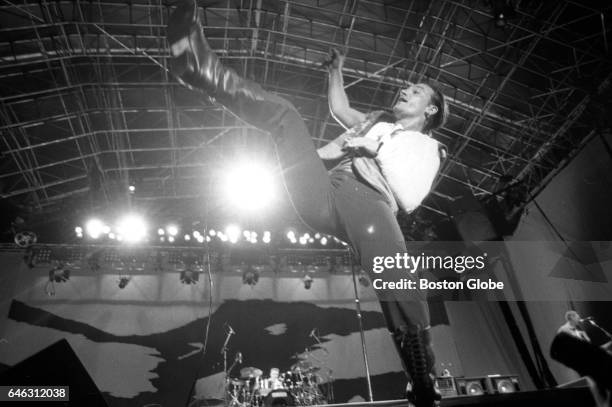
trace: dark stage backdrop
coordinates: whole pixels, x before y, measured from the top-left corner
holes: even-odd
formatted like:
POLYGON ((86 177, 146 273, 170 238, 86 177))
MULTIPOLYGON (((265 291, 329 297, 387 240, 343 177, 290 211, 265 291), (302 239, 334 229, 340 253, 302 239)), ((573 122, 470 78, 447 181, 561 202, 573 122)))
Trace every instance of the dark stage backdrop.
MULTIPOLYGON (((157 403, 163 406, 186 406, 191 387, 197 397, 222 398, 223 365, 220 352, 227 323, 236 331, 229 344, 230 363, 237 351, 243 352, 243 365, 233 369, 234 377, 239 367, 254 366, 267 372, 273 366, 285 371, 301 357, 320 367, 320 381, 333 382, 334 402, 367 399, 367 391, 350 273, 316 275, 311 290, 305 290, 300 277, 262 277, 255 287, 243 285, 240 273, 213 273, 213 308, 209 309, 210 292, 204 278, 194 285, 180 284, 178 273, 136 274, 124 289, 117 288, 117 275, 75 272, 68 282, 56 285, 56 296, 48 297, 44 292, 48 270, 38 267, 30 270, 23 263, 21 254, 0 254, 1 273, 0 364, 13 365, 62 338, 66 338, 112 407, 135 406, 157 403), (308 334, 316 328, 322 344, 317 344, 308 334), (210 329, 206 352, 202 354, 209 317, 210 329)), ((449 368, 454 375, 519 374, 526 388, 531 386, 495 303, 468 303, 432 304, 432 323, 438 370, 449 368)), ((364 327, 375 400, 401 398, 405 385, 404 376, 372 289, 359 286, 362 303, 364 327)))

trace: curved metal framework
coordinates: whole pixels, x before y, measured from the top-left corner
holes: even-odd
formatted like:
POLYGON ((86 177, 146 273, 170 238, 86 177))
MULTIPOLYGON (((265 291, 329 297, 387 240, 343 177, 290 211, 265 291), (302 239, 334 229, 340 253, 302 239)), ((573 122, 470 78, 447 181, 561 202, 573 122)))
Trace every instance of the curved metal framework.
MULTIPOLYGON (((341 47, 348 52, 344 75, 349 95, 356 108, 366 110, 390 107, 404 84, 426 80, 438 83, 450 100, 451 119, 435 136, 449 146, 450 158, 424 207, 436 214, 446 214, 446 202, 467 189, 480 198, 495 196, 516 210, 526 203, 514 194, 499 193, 520 186, 526 197, 533 196, 595 135, 602 131, 597 114, 608 89, 612 70, 609 48, 611 6, 599 2, 553 1, 468 0, 406 1, 357 0, 225 0, 197 2, 212 46, 233 68, 292 100, 305 117, 314 140, 320 144, 335 137, 341 130, 329 117, 326 98, 326 75, 321 65, 330 47, 341 47), (495 18, 499 11, 509 11, 504 21, 495 18)), ((138 181, 138 193, 129 199, 155 207, 158 214, 180 209, 178 202, 204 198, 210 191, 194 186, 236 150, 236 145, 251 146, 258 133, 196 93, 181 88, 166 70, 169 57, 164 28, 174 3, 160 0, 106 1, 36 1, 0 0, 0 120, 2 159, 0 166, 1 197, 32 204, 42 209, 95 199, 96 205, 109 205, 128 196, 127 184, 138 181)))

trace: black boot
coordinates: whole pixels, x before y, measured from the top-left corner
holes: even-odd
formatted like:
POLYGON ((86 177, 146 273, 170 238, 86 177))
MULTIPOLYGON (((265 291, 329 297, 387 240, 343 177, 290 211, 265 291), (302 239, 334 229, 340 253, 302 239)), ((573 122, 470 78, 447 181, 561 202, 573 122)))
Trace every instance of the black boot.
POLYGON ((197 12, 196 3, 192 0, 181 3, 171 15, 167 29, 167 37, 172 49, 173 59, 171 63, 171 72, 178 77, 179 81, 191 89, 203 91, 225 105, 231 105, 239 95, 248 99, 257 100, 262 99, 263 91, 259 85, 251 81, 246 80, 241 77, 232 69, 224 67, 206 40, 197 12))
POLYGON ((435 373, 435 359, 431 343, 431 338, 429 329, 422 329, 419 327, 411 327, 394 333, 393 338, 400 355, 405 370, 409 376, 410 382, 406 395, 408 400, 417 407, 429 407, 436 406, 441 398, 440 394, 434 385, 435 373))

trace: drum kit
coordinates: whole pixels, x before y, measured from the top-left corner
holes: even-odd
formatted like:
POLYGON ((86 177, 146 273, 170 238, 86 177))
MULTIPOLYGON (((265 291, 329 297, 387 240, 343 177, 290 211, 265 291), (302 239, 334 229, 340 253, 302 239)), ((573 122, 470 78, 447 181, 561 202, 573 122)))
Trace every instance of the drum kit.
MULTIPOLYGON (((242 352, 236 352, 232 363, 228 367, 228 345, 232 335, 236 334, 232 327, 226 323, 227 330, 226 337, 221 349, 225 381, 224 394, 224 400, 214 399, 195 400, 205 402, 205 407, 253 407, 310 406, 324 404, 333 400, 333 379, 331 375, 331 369, 325 369, 326 373, 322 374, 321 370, 322 361, 316 358, 308 347, 301 355, 295 354, 293 358, 299 360, 283 373, 277 368, 271 368, 269 376, 264 376, 261 369, 254 367, 245 367, 239 370, 240 377, 232 377, 231 372, 236 365, 243 363, 242 352), (314 360, 319 366, 314 365, 310 360, 314 360), (326 390, 324 395, 321 389, 326 390)), ((314 328, 310 335, 320 347, 322 343, 314 328)))
POLYGON ((240 370, 240 378, 228 378, 226 385, 226 395, 229 407, 250 407, 289 406, 309 406, 327 403, 326 399, 319 388, 321 379, 317 372, 321 369, 303 360, 295 364, 287 371, 280 373, 279 368, 271 368, 269 376, 264 376, 262 370, 254 367, 245 367, 240 370))

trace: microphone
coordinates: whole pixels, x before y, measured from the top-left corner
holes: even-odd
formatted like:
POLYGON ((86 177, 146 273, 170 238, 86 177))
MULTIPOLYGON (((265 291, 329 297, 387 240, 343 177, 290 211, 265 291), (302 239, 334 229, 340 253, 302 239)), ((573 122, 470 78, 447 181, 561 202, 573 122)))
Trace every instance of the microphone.
POLYGON ((579 322, 583 323, 584 322, 591 322, 595 319, 591 316, 587 316, 589 317, 586 317, 580 320, 579 322))
POLYGON ((330 67, 332 65, 333 61, 332 59, 327 59, 325 60, 319 64, 319 68, 321 69, 325 68, 326 69, 330 67))
POLYGON ((227 323, 225 324, 229 329, 229 333, 230 335, 235 334, 236 334, 236 333, 231 326, 227 323))
POLYGON ((237 363, 242 364, 243 360, 242 358, 242 354, 241 352, 237 352, 235 356, 235 360, 237 363))
POLYGON ((314 338, 316 335, 316 328, 313 328, 309 334, 309 335, 307 336, 312 337, 314 338))

